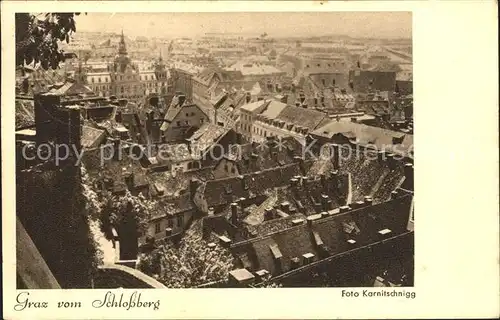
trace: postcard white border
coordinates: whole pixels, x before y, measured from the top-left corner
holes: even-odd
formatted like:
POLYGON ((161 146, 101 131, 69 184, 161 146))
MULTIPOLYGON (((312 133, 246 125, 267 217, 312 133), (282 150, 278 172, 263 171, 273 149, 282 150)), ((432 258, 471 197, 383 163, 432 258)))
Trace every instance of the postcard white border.
POLYGON ((322 2, 317 1, 185 2, 93 2, 2 1, 2 104, 1 108, 2 146, 3 297, 4 317, 9 319, 26 318, 124 318, 355 318, 494 317, 499 315, 498 240, 498 86, 497 77, 498 63, 497 10, 495 1, 368 1, 322 2), (56 11, 105 12, 119 12, 254 11, 413 11, 413 39, 416 152, 415 204, 416 216, 416 256, 415 285, 416 299, 371 298, 341 299, 339 288, 283 289, 234 289, 142 290, 149 300, 162 299, 160 311, 101 309, 90 308, 90 302, 103 295, 104 290, 31 290, 31 296, 54 303, 59 299, 83 301, 88 307, 81 310, 51 308, 16 312, 11 309, 15 303, 15 208, 14 119, 12 115, 14 107, 14 12, 51 12, 56 11))

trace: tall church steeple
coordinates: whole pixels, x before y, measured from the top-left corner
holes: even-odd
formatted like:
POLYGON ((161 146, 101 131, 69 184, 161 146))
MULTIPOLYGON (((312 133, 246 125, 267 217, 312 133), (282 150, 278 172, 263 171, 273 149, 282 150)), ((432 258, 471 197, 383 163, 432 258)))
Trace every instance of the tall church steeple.
POLYGON ((126 43, 125 42, 124 36, 123 29, 122 30, 121 37, 119 45, 119 54, 122 55, 127 55, 126 43))

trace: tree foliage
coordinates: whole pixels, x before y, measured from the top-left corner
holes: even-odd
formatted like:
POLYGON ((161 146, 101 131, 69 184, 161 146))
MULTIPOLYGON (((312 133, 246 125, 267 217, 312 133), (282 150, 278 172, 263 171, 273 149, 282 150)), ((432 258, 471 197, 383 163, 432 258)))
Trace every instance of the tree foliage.
POLYGON ((33 65, 35 66, 40 64, 43 69, 47 70, 50 68, 57 69, 60 62, 64 62, 65 58, 69 56, 63 50, 59 49, 59 42, 62 41, 69 43, 71 34, 76 32, 75 17, 81 13, 44 13, 36 15, 25 13, 16 13, 15 18, 16 63, 16 66, 33 65))
POLYGON ((139 258, 138 268, 145 273, 155 277, 169 288, 190 288, 197 287, 204 284, 214 282, 227 282, 229 273, 235 266, 234 258, 228 250, 218 245, 214 247, 210 248, 207 241, 203 240, 200 236, 185 236, 177 246, 170 242, 163 244, 153 251, 141 254, 139 258))
POLYGON ((144 233, 147 229, 148 224, 151 216, 157 209, 157 202, 146 198, 141 193, 137 196, 133 195, 128 191, 123 195, 113 195, 110 193, 105 193, 101 201, 100 219, 103 227, 103 230, 108 238, 112 238, 109 232, 112 227, 118 227, 124 224, 129 219, 133 219, 137 228, 140 233, 144 233))

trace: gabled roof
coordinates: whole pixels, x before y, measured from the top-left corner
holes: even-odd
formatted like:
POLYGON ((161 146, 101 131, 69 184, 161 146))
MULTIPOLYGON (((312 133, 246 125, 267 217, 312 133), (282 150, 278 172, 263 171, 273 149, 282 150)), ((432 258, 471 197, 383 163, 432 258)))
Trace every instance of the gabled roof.
POLYGON ((286 106, 279 114, 276 119, 284 121, 286 123, 292 124, 295 126, 300 126, 308 128, 311 130, 315 129, 327 115, 327 114, 319 111, 307 108, 302 108, 294 106, 286 106))
POLYGON ((260 171, 287 165, 294 163, 294 156, 302 156, 302 145, 294 137, 288 137, 278 140, 277 140, 275 148, 271 148, 269 144, 265 143, 257 145, 248 144, 240 145, 239 147, 229 151, 225 158, 227 160, 235 162, 240 174, 245 174, 257 171, 260 171))
POLYGON ((257 101, 246 104, 242 106, 241 105, 241 109, 252 113, 256 111, 256 110, 261 107, 266 103, 270 101, 261 100, 259 101, 257 101))
POLYGON ((82 132, 81 143, 84 148, 96 147, 99 142, 100 139, 103 139, 104 134, 105 136, 105 131, 87 126, 84 125, 82 128, 82 132))
POLYGON ((53 84, 51 89, 47 93, 58 95, 76 95, 80 94, 87 95, 94 95, 94 92, 88 87, 82 84, 68 81, 69 82, 61 83, 57 83, 53 84))
POLYGON ((191 148, 199 152, 203 152, 207 151, 210 147, 218 142, 224 135, 230 131, 230 128, 219 126, 215 124, 209 123, 205 123, 196 131, 195 131, 191 137, 187 139, 191 144, 191 148))
MULTIPOLYGON (((192 106, 193 104, 192 102, 185 98, 184 102, 181 105, 179 99, 179 95, 175 95, 172 99, 169 107, 164 117, 164 121, 165 120, 160 128, 160 130, 165 131, 169 128, 170 124, 175 120, 177 116, 185 106, 192 106)), ((197 108, 204 113, 205 113, 205 111, 201 109, 197 104, 196 106, 197 108)))
POLYGON ((241 197, 250 198, 265 194, 266 190, 288 184, 290 179, 296 175, 302 175, 301 167, 296 163, 285 165, 285 166, 273 168, 236 177, 227 178, 207 181, 203 193, 207 202, 208 206, 216 206, 229 203, 241 197))
POLYGON ((292 259, 298 258, 299 266, 305 266, 304 255, 311 254, 312 261, 318 261, 324 258, 344 253, 356 248, 380 242, 383 238, 379 232, 383 229, 389 229, 391 237, 407 233, 406 226, 408 219, 407 213, 412 199, 412 195, 406 195, 400 198, 387 202, 342 213, 331 214, 324 218, 318 218, 309 224, 305 223, 282 230, 275 233, 237 244, 232 247, 232 251, 236 256, 249 257, 247 267, 252 271, 266 269, 274 276, 293 270, 292 259), (354 238, 356 242, 354 246, 346 241, 353 236, 348 231, 357 233, 354 238), (353 228, 342 228, 345 224, 353 228), (277 257, 275 252, 281 253, 277 257))
POLYGON ((346 137, 355 140, 361 145, 375 145, 380 150, 385 150, 400 154, 400 153, 407 154, 413 149, 413 135, 389 130, 377 127, 365 125, 365 124, 342 121, 331 120, 326 124, 314 130, 311 134, 331 139, 338 134, 344 135, 346 137), (401 139, 401 143, 395 144, 394 145, 395 139, 401 139))

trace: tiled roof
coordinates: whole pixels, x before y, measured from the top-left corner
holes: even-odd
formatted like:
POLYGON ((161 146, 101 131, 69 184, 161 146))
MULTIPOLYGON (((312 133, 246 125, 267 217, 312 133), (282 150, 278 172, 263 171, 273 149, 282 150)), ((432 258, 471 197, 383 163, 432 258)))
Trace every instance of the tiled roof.
POLYGON ((188 190, 191 179, 197 179, 201 181, 205 181, 213 179, 212 172, 212 167, 208 167, 203 169, 194 171, 182 172, 177 172, 174 176, 170 171, 160 172, 149 172, 148 176, 150 180, 161 185, 164 189, 165 195, 176 196, 180 195, 182 190, 188 190))
POLYGON ((225 127, 219 126, 215 124, 209 123, 205 123, 197 130, 193 134, 188 140, 191 144, 192 149, 198 152, 205 152, 210 147, 219 141, 230 129, 225 127))
POLYGON ((308 128, 311 130, 315 129, 327 115, 325 113, 307 108, 302 108, 294 106, 286 106, 279 114, 276 119, 284 121, 288 123, 294 124, 296 126, 300 126, 308 128))
POLYGON ((102 139, 105 134, 105 131, 87 126, 84 125, 82 128, 82 134, 81 141, 82 145, 84 148, 97 147, 98 144, 100 139, 102 139))
POLYGON ((244 197, 248 199, 253 198, 259 195, 264 195, 267 189, 283 186, 288 184, 290 179, 296 175, 301 175, 302 172, 298 164, 294 163, 292 164, 252 173, 247 174, 239 177, 233 177, 207 181, 204 190, 204 195, 209 207, 230 203, 234 199, 238 199, 244 197))
POLYGON ((254 225, 247 225, 247 228, 250 233, 258 236, 259 237, 264 236, 287 229, 293 226, 292 220, 303 219, 305 220, 306 216, 300 213, 295 214, 291 215, 262 222, 262 223, 254 225))
POLYGON ((361 246, 377 243, 383 239, 379 231, 386 228, 391 231, 390 235, 398 235, 406 232, 406 227, 412 195, 406 195, 395 200, 377 205, 362 208, 332 215, 312 221, 311 225, 305 222, 300 225, 291 227, 275 233, 232 246, 233 253, 239 257, 247 257, 250 271, 255 271, 266 268, 273 276, 292 270, 292 258, 299 258, 299 267, 304 265, 304 255, 309 253, 314 255, 312 261, 317 261, 323 258, 345 252, 361 246), (352 238, 356 241, 355 245, 348 243, 347 240, 352 238), (345 228, 346 224, 353 228, 345 228))
POLYGON ((162 153, 161 154, 161 159, 157 155, 157 159, 160 163, 163 162, 180 162, 187 161, 199 158, 199 155, 193 154, 190 150, 188 144, 162 144, 158 146, 158 154, 162 153))
POLYGON ((393 92, 395 88, 396 80, 396 72, 392 71, 384 72, 386 71, 378 71, 356 70, 351 70, 349 73, 349 80, 353 82, 353 90, 356 92, 367 92, 370 87, 370 82, 372 82, 371 87, 374 90, 393 92))
POLYGON ((185 99, 181 106, 181 103, 180 105, 179 97, 180 96, 176 95, 172 98, 172 100, 168 109, 165 115, 164 120, 165 120, 160 128, 160 130, 165 131, 167 130, 169 126, 175 119, 184 106, 188 105, 191 103, 185 99))
POLYGON ((380 150, 384 150, 394 153, 408 155, 413 148, 413 135, 389 130, 364 124, 342 121, 330 120, 328 123, 314 130, 311 134, 330 139, 339 134, 351 139, 356 140, 358 144, 365 146, 366 145, 374 145, 380 150), (395 140, 401 139, 402 141, 398 144, 394 144, 395 140))
POLYGON ((341 157, 339 173, 350 173, 351 177, 352 202, 361 201, 366 196, 372 196, 375 203, 387 200, 391 192, 399 186, 404 176, 401 164, 391 167, 387 161, 377 159, 377 155, 369 156, 363 152, 355 153, 355 151, 349 151, 347 147, 341 147, 341 157))
POLYGON ((233 71, 237 71, 241 72, 244 76, 251 75, 266 75, 273 74, 271 75, 283 73, 285 72, 273 66, 264 64, 256 63, 251 63, 239 62, 224 70, 233 71))
POLYGON ((250 112, 254 112, 264 104, 268 102, 269 101, 259 100, 261 101, 257 101, 246 104, 241 107, 241 109, 250 112))
POLYGON ((16 128, 31 126, 35 126, 34 107, 34 100, 25 100, 15 99, 15 124, 16 128))
POLYGON ((158 205, 151 218, 152 220, 157 219, 171 215, 171 216, 185 211, 193 210, 196 208, 192 200, 190 192, 185 192, 181 194, 172 198, 166 198, 158 200, 158 205))
POLYGON ((261 115, 266 117, 269 119, 276 119, 280 114, 287 106, 286 104, 278 101, 272 100, 271 100, 260 113, 261 115))
POLYGON ((235 162, 238 168, 239 174, 244 174, 252 172, 259 171, 290 164, 294 162, 294 156, 302 156, 302 144, 292 137, 279 140, 278 141, 275 147, 270 147, 270 145, 266 143, 253 146, 251 143, 242 145, 232 152, 230 151, 226 157, 228 159, 235 162), (255 160, 252 156, 252 154, 256 155, 255 160))

